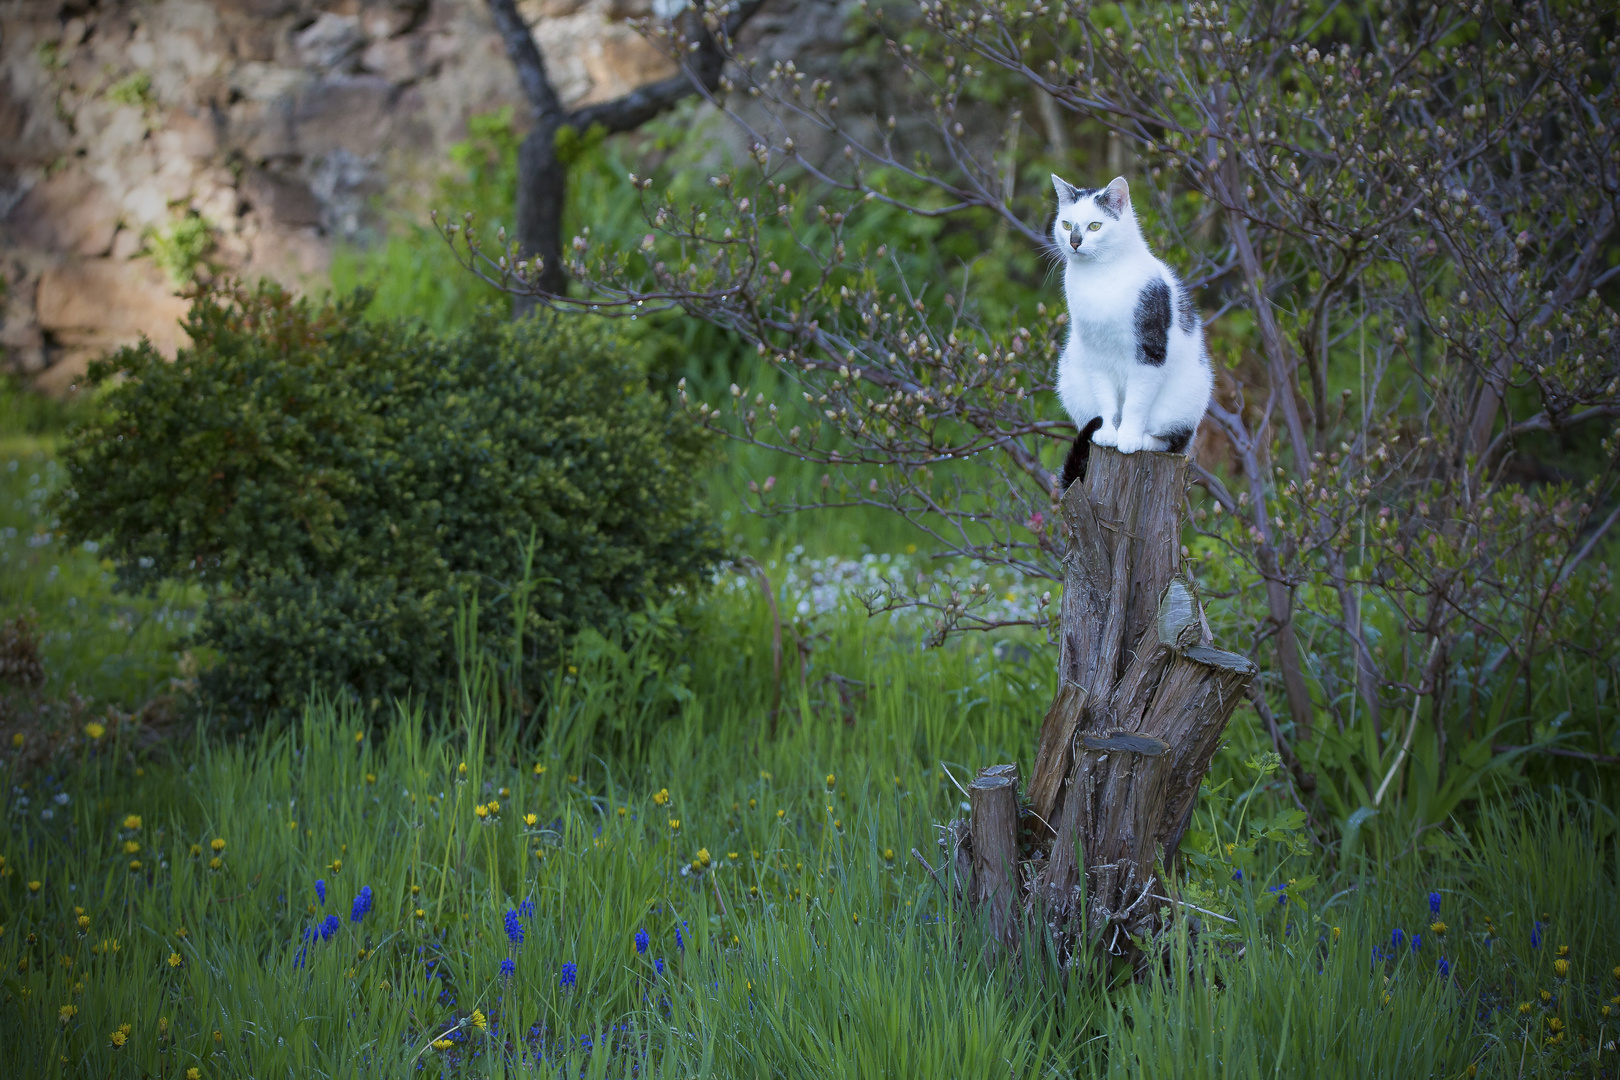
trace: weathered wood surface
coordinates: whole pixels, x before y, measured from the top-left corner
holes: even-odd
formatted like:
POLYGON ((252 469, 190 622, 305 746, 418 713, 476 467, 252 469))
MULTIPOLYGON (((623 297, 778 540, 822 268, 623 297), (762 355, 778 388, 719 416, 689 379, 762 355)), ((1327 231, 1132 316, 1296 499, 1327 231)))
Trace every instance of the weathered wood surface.
POLYGON ((982 772, 968 787, 971 819, 972 875, 971 895, 974 904, 987 914, 993 938, 1004 944, 1012 944, 1016 937, 1017 923, 1022 910, 1020 893, 1018 834, 1018 791, 1015 771, 1009 765, 982 772))
MULTIPOLYGON (((1035 865, 1030 893, 1022 898, 1029 914, 1042 916, 1070 950, 1080 945, 1075 922, 1083 913, 1090 942, 1116 955, 1140 957, 1135 942, 1162 926, 1165 888, 1157 880, 1186 832, 1201 782, 1231 715, 1256 672, 1243 656, 1214 649, 1195 588, 1178 570, 1187 463, 1181 455, 1146 452, 1129 455, 1094 447, 1086 479, 1071 486, 1060 502, 1069 537, 1060 620, 1059 689, 1044 719, 1027 794, 1030 809, 1044 824, 1046 857, 1035 865)), ((970 790, 973 901, 986 906, 998 936, 1017 932, 1002 902, 1025 878, 1005 873, 1005 845, 1018 843, 1016 802, 1008 809, 1007 768, 982 775, 970 790)))

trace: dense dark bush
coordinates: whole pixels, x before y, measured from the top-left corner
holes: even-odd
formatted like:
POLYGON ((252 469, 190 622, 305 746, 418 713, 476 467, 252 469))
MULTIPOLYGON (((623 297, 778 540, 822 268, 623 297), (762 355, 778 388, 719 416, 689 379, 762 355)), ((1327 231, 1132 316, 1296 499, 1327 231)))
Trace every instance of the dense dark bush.
POLYGON ((456 612, 477 595, 479 640, 500 658, 514 657, 515 601, 531 536, 533 544, 520 673, 528 684, 565 639, 582 626, 607 626, 671 589, 698 581, 717 556, 714 535, 696 494, 695 475, 705 455, 704 437, 647 390, 644 374, 616 337, 576 320, 549 318, 511 325, 488 313, 451 336, 406 323, 363 321, 364 293, 325 305, 293 298, 271 286, 202 291, 187 321, 193 345, 170 364, 143 342, 92 368, 92 381, 109 385, 95 419, 73 432, 65 457, 71 482, 58 503, 67 536, 102 541, 124 588, 142 588, 164 578, 195 580, 207 589, 208 605, 198 637, 219 655, 202 680, 205 699, 235 715, 259 716, 297 709, 311 689, 355 695, 370 708, 405 691, 434 697, 454 683, 456 612))

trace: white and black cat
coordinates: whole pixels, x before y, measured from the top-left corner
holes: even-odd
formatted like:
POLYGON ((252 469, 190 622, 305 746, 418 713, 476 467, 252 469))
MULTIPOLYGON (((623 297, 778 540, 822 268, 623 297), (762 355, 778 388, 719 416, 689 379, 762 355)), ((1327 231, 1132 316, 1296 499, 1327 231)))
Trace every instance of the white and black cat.
POLYGON ((1066 410, 1081 429, 1064 465, 1062 488, 1083 477, 1091 443, 1129 453, 1144 449, 1184 452, 1207 407, 1214 380, 1199 316, 1188 294, 1172 271, 1150 251, 1133 212, 1126 180, 1121 176, 1102 189, 1080 189, 1053 175, 1058 205, 1051 232, 1062 264, 1071 332, 1058 362, 1057 391, 1066 410))

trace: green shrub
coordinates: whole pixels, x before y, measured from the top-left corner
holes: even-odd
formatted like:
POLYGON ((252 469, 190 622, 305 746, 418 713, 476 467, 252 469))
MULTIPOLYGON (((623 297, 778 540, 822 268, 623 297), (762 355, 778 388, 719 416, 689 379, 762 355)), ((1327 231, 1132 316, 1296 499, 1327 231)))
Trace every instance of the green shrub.
POLYGON ((647 390, 644 373, 617 339, 594 324, 552 317, 511 325, 487 311, 464 330, 442 336, 410 322, 363 320, 364 293, 326 304, 294 299, 272 286, 202 290, 186 324, 194 345, 169 364, 143 342, 93 367, 92 381, 110 385, 94 420, 71 433, 65 457, 70 483, 57 504, 68 537, 101 541, 126 590, 174 579, 201 581, 210 591, 198 638, 218 656, 203 678, 204 699, 233 716, 287 714, 313 689, 355 698, 370 708, 405 692, 436 698, 454 685, 457 612, 476 606, 478 639, 529 685, 562 642, 583 626, 606 627, 680 586, 697 583, 717 556, 711 528, 694 492, 707 449, 702 435, 647 390))

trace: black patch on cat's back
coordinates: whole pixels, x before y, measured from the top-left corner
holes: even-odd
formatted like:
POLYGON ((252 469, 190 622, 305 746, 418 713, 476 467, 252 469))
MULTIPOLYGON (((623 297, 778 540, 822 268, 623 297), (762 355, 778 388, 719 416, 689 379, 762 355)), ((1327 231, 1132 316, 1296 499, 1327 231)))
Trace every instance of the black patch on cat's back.
POLYGON ((1185 287, 1177 285, 1176 291, 1176 304, 1179 326, 1184 332, 1193 333, 1201 330, 1201 319, 1191 297, 1190 293, 1185 287))
POLYGON ((1144 287, 1138 298, 1134 318, 1140 361, 1151 366, 1162 366, 1166 360, 1171 319, 1171 302, 1169 286, 1162 278, 1155 278, 1144 287))

